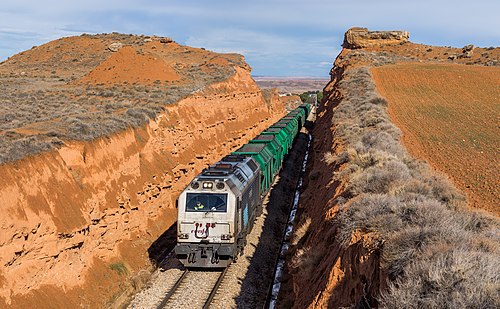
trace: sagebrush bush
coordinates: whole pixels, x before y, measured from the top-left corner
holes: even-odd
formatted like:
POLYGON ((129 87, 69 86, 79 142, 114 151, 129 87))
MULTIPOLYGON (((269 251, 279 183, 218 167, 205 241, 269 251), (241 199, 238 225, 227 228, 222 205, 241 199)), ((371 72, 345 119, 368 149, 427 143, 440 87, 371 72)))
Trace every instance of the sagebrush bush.
MULTIPOLYGON (((465 206, 465 199, 447 178, 432 171, 425 162, 411 158, 401 144, 401 131, 392 124, 387 113, 387 102, 377 95, 369 70, 365 68, 356 68, 345 71, 337 89, 342 95, 342 100, 333 113, 334 138, 342 142, 344 150, 336 156, 323 157, 325 162, 335 162, 334 158, 345 157, 339 170, 333 177, 348 184, 343 196, 336 200, 340 210, 336 218, 338 229, 336 233, 337 242, 348 248, 354 231, 375 232, 381 236, 384 244, 382 250, 382 266, 390 279, 387 291, 382 292, 379 305, 384 308, 500 308, 500 220, 486 213, 470 211, 465 206)), ((354 57, 376 57, 356 51, 354 57)), ((389 58, 383 58, 374 65, 387 62, 389 58)))
POLYGON ((62 145, 62 141, 55 137, 41 136, 32 136, 28 137, 22 137, 11 140, 7 139, 3 137, 0 141, 0 162, 14 161, 32 155, 58 147, 62 145))
POLYGON ((404 276, 397 279, 394 284, 390 285, 388 291, 382 298, 383 307, 388 308, 500 308, 499 277, 498 270, 500 266, 498 256, 476 252, 472 252, 467 248, 458 247, 433 253, 425 262, 409 264, 406 268, 404 276))
POLYGON ((311 219, 309 218, 307 218, 305 222, 302 225, 295 229, 294 233, 293 234, 292 239, 290 243, 293 245, 297 245, 298 242, 305 236, 308 231, 309 227, 311 223, 311 219))
POLYGON ((327 165, 331 165, 335 163, 338 159, 334 156, 333 156, 331 152, 325 152, 323 156, 323 160, 327 165))

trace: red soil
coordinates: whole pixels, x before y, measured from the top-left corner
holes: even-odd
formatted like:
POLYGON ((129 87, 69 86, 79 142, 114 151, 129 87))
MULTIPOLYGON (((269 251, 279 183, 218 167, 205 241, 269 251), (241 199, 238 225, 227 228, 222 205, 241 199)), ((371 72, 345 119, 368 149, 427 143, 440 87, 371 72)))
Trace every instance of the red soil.
POLYGON ((284 103, 287 110, 291 110, 295 109, 298 105, 302 104, 302 100, 301 100, 300 96, 296 95, 289 95, 287 96, 282 96, 281 98, 284 103))
POLYGON ((495 214, 500 215, 500 178, 498 172, 500 164, 500 155, 499 122, 500 108, 498 98, 500 98, 500 68, 496 67, 407 63, 373 68, 372 72, 378 90, 389 102, 389 112, 393 121, 404 133, 403 142, 413 156, 429 161, 433 167, 449 175, 455 183, 467 196, 470 207, 485 209, 495 214))
POLYGON ((163 59, 150 55, 140 55, 133 47, 127 46, 114 53, 86 76, 80 80, 81 83, 100 84, 134 83, 147 84, 151 84, 156 81, 160 81, 163 83, 169 81, 175 81, 179 79, 178 75, 171 66, 166 63, 163 59))

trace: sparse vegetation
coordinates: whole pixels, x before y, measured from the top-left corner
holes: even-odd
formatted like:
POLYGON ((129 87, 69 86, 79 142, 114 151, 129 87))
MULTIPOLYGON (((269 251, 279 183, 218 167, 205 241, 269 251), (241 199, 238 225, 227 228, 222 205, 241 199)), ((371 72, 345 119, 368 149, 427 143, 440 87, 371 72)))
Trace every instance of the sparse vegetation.
MULTIPOLYGON (((187 59, 184 63, 178 62, 173 68, 180 77, 177 81, 163 83, 159 80, 147 85, 126 83, 110 85, 98 84, 81 84, 72 81, 86 75, 108 57, 110 52, 106 47, 113 42, 120 42, 128 46, 134 46, 140 53, 144 45, 144 37, 117 34, 82 36, 90 45, 101 51, 93 54, 79 50, 69 49, 64 40, 75 40, 75 38, 67 38, 37 47, 30 51, 14 56, 0 65, 0 164, 61 146, 63 140, 92 140, 131 127, 137 127, 154 118, 167 104, 171 104, 208 85, 225 80, 235 73, 234 66, 245 66, 240 56, 228 54, 223 56, 229 65, 218 65, 210 63, 210 59, 221 56, 204 51, 204 56, 199 56, 201 63, 187 59), (47 60, 35 61, 30 54, 37 52, 49 55, 47 60)), ((179 57, 191 51, 187 49, 179 57)), ((168 44, 169 38, 162 38, 168 44)))
POLYGON ((112 270, 116 271, 120 276, 124 276, 129 274, 129 270, 128 269, 123 262, 116 262, 111 264, 110 264, 109 268, 112 270))
MULTIPOLYGON (((336 178, 348 181, 342 200, 340 213, 337 217, 337 240, 347 247, 354 232, 375 232, 381 236, 384 244, 382 250, 383 266, 390 279, 388 290, 380 296, 381 307, 392 308, 498 308, 500 304, 500 259, 499 219, 485 213, 468 211, 465 207, 465 199, 443 176, 437 175, 423 162, 412 159, 400 145, 400 132, 389 120, 386 110, 386 102, 377 95, 367 67, 346 71, 337 89, 346 95, 335 111, 332 122, 335 127, 335 137, 343 142, 345 150, 336 156, 346 158, 336 178)), ((325 156, 324 161, 332 162, 332 156, 325 156)))
POLYGON ((323 160, 327 165, 331 165, 335 163, 337 160, 337 158, 330 152, 325 152, 323 156, 323 160))

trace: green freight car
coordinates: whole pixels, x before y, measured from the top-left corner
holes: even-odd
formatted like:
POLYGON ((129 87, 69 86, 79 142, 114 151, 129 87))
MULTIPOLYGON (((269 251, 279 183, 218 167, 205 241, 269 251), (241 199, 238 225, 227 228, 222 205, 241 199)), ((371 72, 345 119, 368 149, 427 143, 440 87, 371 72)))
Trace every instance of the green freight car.
POLYGON ((293 138, 291 134, 286 128, 282 127, 278 127, 274 128, 270 127, 262 132, 261 135, 273 135, 281 146, 282 147, 283 157, 286 155, 291 147, 291 143, 293 142, 293 138))
POLYGON ((269 190, 272 183, 274 177, 273 162, 273 155, 269 145, 267 144, 244 144, 241 148, 231 154, 250 156, 254 158, 260 166, 261 170, 260 181, 260 193, 263 195, 269 190))
POLYGON ((280 171, 285 154, 282 146, 278 140, 278 138, 276 135, 268 134, 260 134, 249 142, 249 144, 269 144, 269 149, 273 155, 273 175, 275 175, 280 171))

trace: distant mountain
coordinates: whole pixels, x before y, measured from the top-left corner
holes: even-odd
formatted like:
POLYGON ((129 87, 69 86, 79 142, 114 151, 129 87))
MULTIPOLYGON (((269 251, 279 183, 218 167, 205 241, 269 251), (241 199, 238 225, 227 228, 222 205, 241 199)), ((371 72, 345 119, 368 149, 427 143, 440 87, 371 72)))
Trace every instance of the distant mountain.
POLYGON ((292 93, 299 94, 308 91, 322 91, 323 89, 330 80, 329 78, 319 77, 283 77, 261 76, 253 76, 254 79, 259 86, 264 89, 275 88, 282 94, 292 93))

